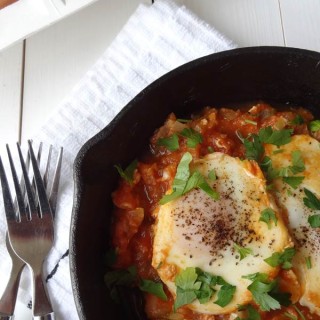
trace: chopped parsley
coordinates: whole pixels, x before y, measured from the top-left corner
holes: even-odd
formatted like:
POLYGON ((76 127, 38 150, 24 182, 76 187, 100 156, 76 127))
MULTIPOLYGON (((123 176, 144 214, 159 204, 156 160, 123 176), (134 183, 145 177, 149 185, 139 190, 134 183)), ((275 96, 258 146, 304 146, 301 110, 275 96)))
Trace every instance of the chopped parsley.
POLYGON ((289 319, 294 320, 298 320, 297 316, 294 315, 288 312, 285 312, 284 315, 289 319))
POLYGON ((214 149, 210 146, 208 146, 208 151, 209 153, 213 153, 214 151, 214 149))
POLYGON ((296 115, 294 119, 289 123, 292 125, 300 125, 304 123, 304 120, 302 116, 298 114, 299 115, 296 115))
POLYGON ((301 319, 302 320, 306 320, 306 319, 302 313, 296 305, 293 305, 293 307, 296 311, 300 317, 301 319))
POLYGON ((258 162, 260 162, 261 159, 264 153, 264 149, 262 144, 258 136, 256 135, 252 135, 252 137, 250 140, 247 138, 243 139, 243 142, 246 150, 245 153, 246 158, 250 160, 254 160, 258 162))
POLYGON ((292 166, 289 167, 291 172, 295 175, 295 174, 303 172, 305 169, 305 167, 303 159, 301 155, 301 151, 299 150, 294 150, 296 151, 292 151, 291 155, 292 159, 292 166))
POLYGON ((137 270, 135 266, 130 267, 126 269, 107 271, 104 276, 104 281, 109 290, 110 294, 110 296, 114 301, 120 303, 119 287, 127 286, 132 286, 135 284, 137 276, 137 270))
POLYGON ((244 122, 248 124, 251 124, 256 126, 258 124, 256 123, 258 122, 247 119, 245 119, 244 122))
POLYGON ((297 189, 300 184, 301 184, 304 179, 304 177, 302 176, 291 177, 293 176, 289 177, 284 177, 282 178, 283 182, 284 182, 294 189, 297 189))
MULTIPOLYGON (((320 210, 320 201, 316 196, 316 195, 309 190, 305 188, 304 189, 304 190, 306 197, 303 198, 303 201, 306 206, 311 209, 318 210, 320 210)), ((316 214, 308 217, 308 221, 310 225, 312 228, 316 228, 320 227, 320 214, 316 214)))
POLYGON ((272 154, 276 155, 275 154, 283 153, 285 151, 282 149, 276 149, 278 150, 274 150, 272 154))
POLYGON ((181 123, 188 123, 192 121, 191 119, 186 119, 178 118, 177 121, 181 123))
POLYGON ((186 138, 187 138, 187 146, 190 148, 194 148, 203 141, 202 135, 193 129, 191 128, 184 128, 180 133, 180 135, 186 138))
POLYGON ((157 145, 166 147, 167 149, 171 151, 175 151, 179 149, 179 135, 185 137, 183 138, 187 138, 187 147, 192 148, 194 148, 199 144, 203 142, 203 138, 201 134, 191 128, 184 128, 181 132, 175 133, 165 138, 159 138, 157 141, 157 145))
POLYGON ((191 190, 195 188, 199 188, 206 192, 209 196, 215 200, 219 200, 219 194, 207 183, 206 179, 202 176, 200 172, 196 171, 190 174, 189 166, 192 160, 192 155, 187 151, 182 157, 179 163, 177 168, 177 172, 172 185, 172 189, 173 189, 172 193, 165 195, 160 199, 159 203, 162 205, 175 199, 185 194, 191 190))
POLYGON ((287 184, 295 190, 302 182, 305 176, 295 176, 295 175, 304 171, 305 167, 303 159, 301 155, 301 151, 296 150, 291 153, 292 165, 290 166, 277 169, 273 168, 271 158, 267 156, 264 157, 259 165, 264 172, 269 183, 276 178, 282 178, 282 181, 287 184))
POLYGON ((240 260, 244 259, 245 258, 249 255, 252 255, 253 254, 253 250, 250 248, 242 247, 238 245, 235 242, 234 247, 234 248, 240 255, 240 260))
POLYGON ((135 266, 132 266, 126 269, 116 270, 109 271, 105 273, 104 278, 105 283, 109 289, 111 298, 117 302, 119 302, 119 287, 130 287, 135 285, 139 286, 140 290, 150 293, 156 296, 165 301, 167 301, 167 297, 163 289, 163 284, 161 283, 155 282, 151 280, 143 279, 139 278, 137 274, 137 270, 135 266))
POLYGON ((234 320, 261 320, 261 318, 259 312, 251 305, 246 305, 244 306, 239 306, 238 310, 241 311, 246 311, 247 313, 247 314, 246 318, 242 318, 238 317, 234 320))
POLYGON ((174 308, 175 312, 179 307, 191 303, 197 299, 201 304, 206 303, 212 298, 215 293, 217 293, 217 299, 214 303, 219 305, 219 306, 223 307, 230 303, 232 299, 236 289, 236 287, 226 282, 222 277, 213 275, 209 273, 205 272, 198 268, 189 267, 179 273, 175 279, 176 288, 176 299, 174 304, 174 308))
POLYGON ((211 181, 215 181, 217 178, 216 174, 214 169, 213 169, 209 172, 208 177, 211 181))
POLYGON ((272 144, 278 146, 284 145, 290 142, 291 140, 292 129, 273 130, 271 126, 264 128, 259 130, 258 134, 253 134, 249 136, 251 137, 245 138, 241 138, 241 140, 244 144, 246 150, 245 154, 247 159, 257 161, 259 164, 264 154, 264 150, 263 143, 272 144))
POLYGON ((276 145, 278 147, 282 145, 284 145, 290 142, 291 140, 291 135, 294 131, 291 129, 273 130, 271 126, 264 128, 260 129, 258 134, 260 141, 264 143, 276 145))
POLYGON ((166 138, 160 138, 158 139, 157 144, 159 146, 163 146, 167 148, 167 149, 171 151, 175 151, 175 150, 179 149, 179 139, 177 134, 174 134, 166 138))
POLYGON ((114 166, 117 170, 120 176, 131 185, 133 184, 134 173, 138 163, 137 159, 133 160, 124 171, 121 167, 122 166, 116 165, 114 166))
POLYGON ((295 254, 296 253, 295 248, 286 248, 282 253, 278 252, 273 253, 271 257, 264 259, 264 261, 273 267, 281 266, 283 270, 284 269, 290 269, 292 266, 292 260, 295 254))
POLYGON ((260 221, 264 222, 268 225, 268 229, 271 229, 271 222, 273 221, 276 227, 277 225, 277 218, 274 211, 270 208, 266 208, 261 212, 261 216, 259 220, 260 221))
POLYGON ((317 215, 312 215, 308 217, 308 221, 310 225, 312 228, 316 228, 320 227, 320 214, 315 214, 317 215))
POLYGON ((309 190, 305 188, 304 187, 304 192, 306 196, 303 199, 304 204, 309 208, 316 210, 320 210, 320 201, 316 196, 314 193, 309 190))
POLYGON ((320 120, 313 120, 315 121, 311 121, 309 124, 309 128, 311 132, 315 132, 319 130, 320 130, 320 120))
POLYGON ((252 293, 253 300, 259 305, 261 310, 264 311, 276 310, 281 308, 281 304, 287 306, 291 304, 290 299, 290 294, 286 293, 282 293, 278 291, 278 280, 272 280, 272 281, 268 279, 268 275, 264 273, 253 273, 255 274, 250 274, 246 276, 242 276, 242 278, 248 279, 253 282, 248 286, 248 290, 252 293))
POLYGON ((309 256, 305 258, 307 269, 311 269, 312 267, 311 257, 309 256))
POLYGON ((168 299, 164 291, 162 283, 151 281, 153 280, 142 279, 140 284, 139 287, 142 291, 150 293, 165 301, 169 300, 168 299))

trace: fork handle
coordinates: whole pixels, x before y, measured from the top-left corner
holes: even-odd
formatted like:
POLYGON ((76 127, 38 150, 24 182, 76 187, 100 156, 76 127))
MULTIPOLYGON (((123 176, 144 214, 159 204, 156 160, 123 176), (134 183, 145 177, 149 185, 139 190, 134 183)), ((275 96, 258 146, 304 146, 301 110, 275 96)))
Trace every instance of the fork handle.
POLYGON ((42 271, 41 273, 42 265, 38 271, 37 268, 33 268, 33 282, 34 286, 33 303, 33 314, 35 319, 52 319, 53 311, 46 289, 42 276, 42 271), (41 318, 42 317, 50 317, 48 318, 41 318))
POLYGON ((9 280, 6 287, 0 300, 0 320, 13 319, 13 315, 16 302, 17 295, 21 274, 23 269, 25 265, 24 263, 20 262, 21 260, 14 263, 13 263, 11 271, 9 280))

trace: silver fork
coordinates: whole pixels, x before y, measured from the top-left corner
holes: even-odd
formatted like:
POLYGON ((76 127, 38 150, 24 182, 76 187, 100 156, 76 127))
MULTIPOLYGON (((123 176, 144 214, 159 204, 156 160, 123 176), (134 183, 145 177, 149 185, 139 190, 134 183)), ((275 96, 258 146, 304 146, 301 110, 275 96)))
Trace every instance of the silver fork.
POLYGON ((44 260, 52 246, 54 233, 53 226, 52 213, 43 183, 30 141, 28 141, 29 147, 29 151, 34 174, 37 196, 39 201, 40 215, 38 215, 37 202, 32 192, 30 183, 19 145, 17 145, 21 165, 24 179, 28 202, 28 210, 25 209, 23 195, 19 184, 9 148, 7 149, 14 183, 19 211, 16 216, 5 172, 0 157, 0 175, 1 181, 10 242, 14 250, 17 254, 29 267, 33 275, 33 312, 34 318, 41 319, 54 319, 54 315, 46 290, 42 277, 42 268, 44 260))
MULTIPOLYGON (((6 247, 12 261, 12 267, 9 280, 0 300, 0 320, 13 320, 14 316, 13 316, 15 307, 20 277, 25 264, 15 253, 12 248, 7 233, 6 235, 6 247)), ((57 159, 51 186, 51 192, 47 191, 47 195, 49 192, 49 201, 53 215, 55 214, 60 177, 62 164, 63 148, 60 149, 57 159)), ((52 145, 51 145, 48 153, 45 170, 43 177, 43 182, 46 189, 47 189, 52 150, 52 145)), ((40 162, 42 150, 42 143, 40 143, 37 156, 37 160, 38 166, 40 166, 40 162)), ((28 152, 26 162, 26 169, 29 170, 30 160, 30 155, 28 152)), ((25 190, 22 178, 21 176, 20 184, 24 198, 25 196, 25 190)), ((15 197, 14 206, 16 212, 17 200, 15 197)), ((32 182, 32 189, 35 190, 34 179, 32 182)))

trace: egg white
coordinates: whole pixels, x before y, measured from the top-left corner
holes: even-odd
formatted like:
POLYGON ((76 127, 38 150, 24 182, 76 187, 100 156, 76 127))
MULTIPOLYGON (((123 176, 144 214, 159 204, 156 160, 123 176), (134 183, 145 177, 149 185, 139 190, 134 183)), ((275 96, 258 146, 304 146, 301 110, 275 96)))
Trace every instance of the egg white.
POLYGON ((252 301, 251 293, 246 289, 251 282, 241 276, 259 272, 268 274, 270 278, 274 278, 278 272, 278 268, 273 268, 263 261, 275 252, 280 252, 291 245, 291 240, 273 199, 266 191, 266 183, 259 166, 253 161, 245 161, 220 153, 213 153, 194 163, 194 170, 198 170, 203 176, 208 177, 210 171, 214 170, 217 176, 217 180, 213 182, 208 179, 208 183, 220 193, 220 199, 216 201, 211 198, 203 191, 199 189, 194 189, 177 199, 159 207, 155 227, 152 264, 157 271, 161 279, 175 297, 176 289, 174 281, 178 273, 188 267, 197 267, 212 274, 221 276, 230 284, 236 286, 236 291, 232 300, 227 306, 221 307, 213 302, 217 299, 215 294, 209 302, 202 304, 197 300, 186 306, 192 310, 200 313, 221 314, 230 313, 236 310, 238 306, 252 301), (278 222, 269 229, 266 223, 259 221, 261 211, 266 208, 272 208, 276 213, 278 222), (253 249, 253 254, 241 260, 238 253, 234 248, 234 244, 253 249))
POLYGON ((278 169, 292 165, 291 160, 291 154, 293 151, 300 150, 305 166, 305 170, 296 176, 304 176, 304 179, 297 189, 293 189, 288 185, 284 183, 281 179, 277 179, 274 184, 277 191, 275 194, 279 203, 287 211, 288 225, 289 231, 294 239, 297 252, 293 261, 293 268, 297 275, 302 288, 302 295, 299 302, 304 306, 309 307, 310 311, 320 315, 320 228, 312 228, 307 219, 311 215, 320 213, 320 211, 313 210, 305 206, 303 200, 306 196, 304 192, 304 187, 312 192, 319 198, 320 196, 320 143, 315 139, 306 135, 297 135, 292 137, 291 142, 285 145, 280 147, 280 153, 273 154, 278 148, 272 145, 265 145, 266 154, 272 159, 273 167, 278 169), (308 270, 306 260, 309 256, 312 267, 308 270))

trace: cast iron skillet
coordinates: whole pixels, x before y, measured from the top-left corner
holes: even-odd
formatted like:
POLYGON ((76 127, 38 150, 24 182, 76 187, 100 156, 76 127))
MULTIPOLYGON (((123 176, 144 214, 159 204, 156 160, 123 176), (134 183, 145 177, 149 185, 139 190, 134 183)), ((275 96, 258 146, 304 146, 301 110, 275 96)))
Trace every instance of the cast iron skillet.
POLYGON ((111 194, 117 185, 118 176, 113 164, 121 164, 125 166, 141 154, 148 145, 148 140, 154 130, 162 124, 169 113, 174 111, 179 118, 207 106, 217 106, 237 104, 250 101, 261 100, 272 103, 303 106, 311 110, 320 119, 320 53, 297 49, 277 47, 252 47, 231 50, 210 55, 185 64, 162 77, 150 85, 133 99, 118 115, 112 122, 83 146, 75 160, 74 169, 75 188, 73 213, 71 225, 70 252, 70 260, 73 291, 80 319, 145 319, 141 306, 139 294, 129 290, 123 293, 126 302, 119 306, 112 303, 108 297, 103 280, 104 270, 104 255, 107 249, 112 208, 111 194))

